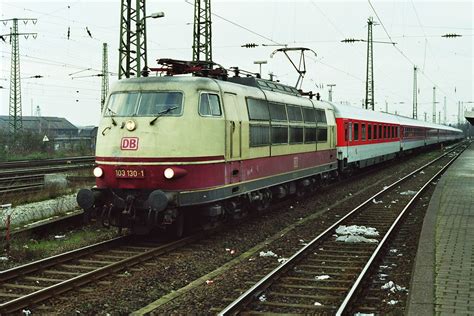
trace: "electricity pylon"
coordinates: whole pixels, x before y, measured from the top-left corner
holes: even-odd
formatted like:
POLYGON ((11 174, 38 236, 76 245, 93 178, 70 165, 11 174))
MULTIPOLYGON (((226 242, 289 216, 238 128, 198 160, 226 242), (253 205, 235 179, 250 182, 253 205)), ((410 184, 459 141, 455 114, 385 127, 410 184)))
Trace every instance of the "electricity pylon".
POLYGON ((146 34, 146 23, 145 0, 135 0, 135 6, 132 5, 132 0, 122 0, 121 5, 120 39, 119 52, 119 71, 118 78, 121 79, 122 77, 129 78, 134 76, 139 77, 141 76, 142 68, 147 66, 146 34))
POLYGON ((102 76, 101 98, 101 113, 102 113, 105 103, 109 88, 109 83, 108 62, 108 54, 107 43, 103 43, 103 55, 102 72, 101 76, 102 76))
POLYGON ((212 43, 211 20, 211 0, 195 0, 194 11, 194 19, 193 42, 193 61, 203 61, 212 62, 212 43))
POLYGON ((367 60, 366 83, 366 89, 365 108, 368 109, 369 107, 374 111, 374 86, 373 63, 373 46, 372 27, 374 24, 373 18, 369 16, 368 23, 368 28, 367 51, 367 60))
POLYGON ((18 131, 22 129, 22 116, 21 93, 20 70, 19 36, 22 35, 28 38, 31 34, 35 39, 38 33, 18 33, 18 21, 23 21, 25 25, 31 20, 35 25, 38 19, 22 18, 14 18, 12 19, 0 20, 5 26, 9 21, 13 21, 13 26, 10 30, 10 34, 1 34, 2 38, 10 37, 10 42, 12 46, 11 73, 9 108, 9 131, 14 135, 16 135, 18 131))
POLYGON ((417 68, 418 67, 414 66, 414 72, 413 91, 413 112, 412 117, 413 119, 417 119, 417 68))

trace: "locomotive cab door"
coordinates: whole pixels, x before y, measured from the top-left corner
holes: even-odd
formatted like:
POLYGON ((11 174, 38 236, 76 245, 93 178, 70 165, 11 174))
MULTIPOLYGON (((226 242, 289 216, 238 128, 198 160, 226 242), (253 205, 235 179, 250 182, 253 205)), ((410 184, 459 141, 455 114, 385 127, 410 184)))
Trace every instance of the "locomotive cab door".
POLYGON ((232 93, 224 93, 224 106, 226 125, 226 156, 230 161, 231 173, 229 181, 231 183, 237 183, 241 181, 241 161, 242 147, 241 143, 242 137, 242 122, 239 115, 237 104, 236 95, 232 93))
POLYGON ((242 121, 240 120, 239 113, 237 109, 236 95, 231 93, 224 93, 224 109, 225 113, 227 134, 226 147, 226 152, 229 158, 233 160, 241 157, 241 129, 242 121))

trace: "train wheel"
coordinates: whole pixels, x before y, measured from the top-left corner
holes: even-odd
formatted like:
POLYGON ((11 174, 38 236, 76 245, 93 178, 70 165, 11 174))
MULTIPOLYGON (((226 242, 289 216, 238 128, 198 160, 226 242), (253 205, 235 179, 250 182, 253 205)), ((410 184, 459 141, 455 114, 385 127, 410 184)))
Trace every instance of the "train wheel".
POLYGON ((177 216, 173 223, 171 224, 166 227, 166 235, 170 238, 174 239, 176 238, 180 238, 184 235, 185 227, 185 219, 183 211, 179 211, 177 216))
POLYGON ((256 203, 257 205, 257 210, 260 211, 267 209, 270 205, 272 198, 272 193, 269 189, 266 189, 262 190, 262 199, 256 203))

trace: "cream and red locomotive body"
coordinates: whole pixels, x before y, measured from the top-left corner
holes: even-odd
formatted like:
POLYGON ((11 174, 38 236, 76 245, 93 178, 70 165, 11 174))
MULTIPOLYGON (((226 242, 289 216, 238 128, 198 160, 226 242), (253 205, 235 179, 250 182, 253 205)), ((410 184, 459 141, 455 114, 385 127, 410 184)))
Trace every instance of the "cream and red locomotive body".
POLYGON ((121 80, 112 87, 98 130, 95 175, 97 180, 95 188, 79 190, 77 201, 87 214, 96 213, 113 226, 130 228, 136 232, 147 232, 156 227, 169 229, 176 235, 182 235, 185 219, 211 221, 218 218, 237 217, 247 209, 261 209, 267 207, 270 201, 291 194, 303 193, 312 189, 325 178, 332 177, 352 166, 359 168, 388 159, 404 151, 462 137, 460 131, 449 127, 421 122, 388 114, 349 107, 303 97, 296 89, 274 82, 251 77, 235 77, 222 80, 205 77, 165 76, 121 80))

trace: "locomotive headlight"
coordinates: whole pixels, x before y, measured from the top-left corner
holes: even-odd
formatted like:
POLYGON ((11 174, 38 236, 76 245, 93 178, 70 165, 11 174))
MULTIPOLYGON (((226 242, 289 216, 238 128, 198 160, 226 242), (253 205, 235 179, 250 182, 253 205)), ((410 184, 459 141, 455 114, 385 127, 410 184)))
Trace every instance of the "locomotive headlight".
POLYGON ((128 131, 132 131, 136 129, 136 122, 133 120, 127 120, 125 124, 125 126, 128 131))
POLYGON ((96 178, 98 178, 102 177, 104 173, 102 168, 98 167, 96 167, 95 169, 94 167, 93 173, 96 178))
POLYGON ((171 168, 167 168, 166 170, 165 168, 164 175, 166 179, 172 179, 174 177, 175 173, 173 169, 171 168))
POLYGON ((176 179, 180 178, 184 176, 188 173, 187 170, 181 168, 175 167, 169 167, 164 170, 164 177, 169 180, 172 179, 176 179))

